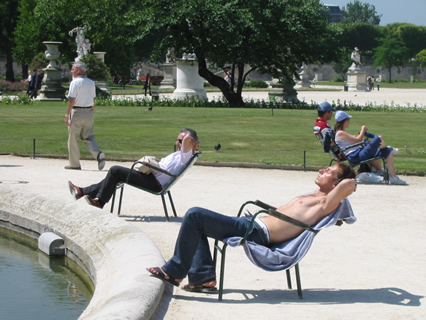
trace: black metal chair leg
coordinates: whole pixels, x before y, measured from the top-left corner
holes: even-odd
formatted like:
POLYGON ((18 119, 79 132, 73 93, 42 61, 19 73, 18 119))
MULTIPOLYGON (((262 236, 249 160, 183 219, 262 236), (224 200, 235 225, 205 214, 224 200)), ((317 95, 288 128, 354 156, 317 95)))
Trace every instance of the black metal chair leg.
POLYGON ((222 248, 223 249, 218 248, 218 249, 221 253, 222 257, 221 258, 220 274, 219 285, 219 294, 218 301, 222 301, 223 297, 223 293, 224 277, 225 262, 226 250, 227 244, 225 243, 222 248))
POLYGON ((112 198, 112 200, 110 209, 110 213, 113 213, 115 201, 116 194, 116 190, 115 188, 112 198))
POLYGON ((120 215, 121 211, 122 201, 124 189, 124 185, 122 185, 120 193, 119 203, 118 212, 118 216, 120 215))
POLYGON ((287 281, 288 289, 292 289, 291 276, 290 270, 288 269, 287 268, 286 273, 287 281))
POLYGON ((163 202, 163 207, 166 219, 169 222, 170 221, 169 218, 166 204, 164 196, 164 194, 161 194, 162 204, 163 202))
POLYGON ((171 206, 173 211, 174 217, 177 217, 177 215, 174 204, 171 194, 171 192, 169 189, 168 194, 171 206))

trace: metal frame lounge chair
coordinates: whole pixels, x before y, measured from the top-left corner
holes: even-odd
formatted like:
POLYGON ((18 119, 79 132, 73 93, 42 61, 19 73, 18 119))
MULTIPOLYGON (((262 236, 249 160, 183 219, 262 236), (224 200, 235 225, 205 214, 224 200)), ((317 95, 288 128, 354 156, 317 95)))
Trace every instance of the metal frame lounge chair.
POLYGON ((318 140, 322 143, 324 148, 324 152, 328 152, 331 157, 330 166, 335 162, 348 161, 349 165, 353 167, 357 167, 362 165, 367 164, 375 160, 381 160, 383 165, 384 176, 383 177, 386 184, 389 184, 389 175, 388 170, 386 164, 386 159, 382 157, 373 157, 369 159, 364 160, 358 163, 354 163, 349 161, 343 152, 347 150, 370 142, 367 140, 353 144, 345 148, 341 148, 335 141, 335 136, 333 130, 324 130, 321 132, 319 132, 319 127, 314 127, 314 133, 318 140))
POLYGON ((241 206, 237 216, 240 217, 244 209, 248 205, 253 205, 262 208, 254 214, 244 237, 233 237, 224 239, 221 247, 217 239, 214 244, 214 260, 217 265, 219 252, 221 256, 219 279, 219 295, 218 300, 221 301, 223 297, 225 261, 226 253, 226 249, 228 245, 234 247, 242 245, 248 258, 257 266, 267 271, 286 271, 288 289, 292 289, 290 270, 294 266, 296 276, 297 290, 299 298, 302 299, 302 291, 300 275, 299 262, 308 252, 315 236, 322 229, 334 225, 341 225, 343 221, 350 224, 355 222, 356 220, 348 200, 344 199, 336 210, 324 218, 315 226, 311 226, 276 211, 276 208, 258 200, 254 201, 247 201, 241 206), (294 239, 275 245, 269 248, 251 242, 246 240, 252 229, 255 217, 261 213, 272 215, 280 219, 298 226, 306 230, 294 239))
MULTIPOLYGON (((118 209, 118 216, 121 212, 121 208, 123 197, 124 185, 127 184, 134 187, 150 193, 156 195, 160 195, 161 197, 166 220, 169 221, 169 217, 166 203, 165 199, 165 195, 167 194, 170 202, 171 207, 173 211, 174 216, 177 217, 177 215, 173 200, 171 194, 171 188, 185 173, 195 163, 199 156, 203 152, 199 151, 200 152, 194 154, 193 156, 178 174, 174 175, 167 171, 157 167, 154 167, 147 163, 142 163, 146 166, 151 167, 156 170, 173 177, 169 183, 163 187, 163 189, 157 192, 138 186, 133 185, 128 182, 131 172, 130 170, 126 180, 126 181, 118 184, 114 192, 112 200, 110 212, 113 213, 114 209, 116 195, 116 191, 120 188, 120 193, 118 209)), ((137 161, 132 165, 131 170, 134 170, 135 165, 142 162, 137 161)))

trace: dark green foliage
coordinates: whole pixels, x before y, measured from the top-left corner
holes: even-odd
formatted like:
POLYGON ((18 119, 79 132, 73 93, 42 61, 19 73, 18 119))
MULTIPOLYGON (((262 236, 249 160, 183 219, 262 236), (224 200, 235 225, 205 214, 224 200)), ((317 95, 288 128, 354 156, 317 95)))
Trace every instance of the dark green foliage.
POLYGON ((49 61, 46 57, 45 54, 40 52, 33 58, 29 66, 31 71, 37 69, 38 70, 46 68, 49 63, 49 61))
POLYGON ((107 81, 110 77, 108 70, 108 68, 106 65, 103 61, 93 54, 87 54, 80 59, 85 63, 87 67, 87 72, 86 70, 87 77, 95 81, 107 81))
POLYGON ((388 34, 386 37, 379 40, 379 46, 374 50, 375 52, 374 57, 375 61, 373 66, 375 67, 379 65, 383 66, 388 69, 389 75, 389 81, 392 82, 391 68, 394 66, 399 67, 409 60, 409 52, 402 41, 395 38, 388 34))
POLYGON ((361 23, 359 22, 368 23, 374 25, 379 25, 382 15, 378 15, 375 9, 375 6, 368 3, 363 3, 358 0, 354 0, 353 2, 349 2, 346 6, 341 9, 342 13, 341 22, 346 24, 355 23, 361 23))
POLYGON ((265 81, 261 80, 252 80, 248 82, 246 82, 244 86, 252 88, 268 88, 269 86, 265 81))

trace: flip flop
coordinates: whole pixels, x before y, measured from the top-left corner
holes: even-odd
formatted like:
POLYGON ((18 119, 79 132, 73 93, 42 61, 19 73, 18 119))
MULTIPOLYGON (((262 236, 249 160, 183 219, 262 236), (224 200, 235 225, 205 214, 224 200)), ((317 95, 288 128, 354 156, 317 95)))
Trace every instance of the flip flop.
POLYGON ((202 285, 193 285, 187 284, 182 287, 182 289, 188 292, 205 293, 216 293, 218 289, 216 288, 218 287, 205 287, 202 285))
POLYGON ((160 267, 153 267, 151 268, 146 268, 147 271, 151 273, 151 275, 157 278, 167 282, 177 287, 179 287, 180 283, 178 282, 173 278, 169 276, 169 278, 166 278, 166 275, 160 267), (158 273, 156 273, 149 269, 152 269, 156 271, 158 273))

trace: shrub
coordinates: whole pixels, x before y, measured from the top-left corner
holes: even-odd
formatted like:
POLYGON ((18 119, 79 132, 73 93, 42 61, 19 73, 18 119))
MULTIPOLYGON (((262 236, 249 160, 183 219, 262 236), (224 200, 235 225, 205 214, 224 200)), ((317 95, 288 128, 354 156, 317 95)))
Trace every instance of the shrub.
POLYGON ((85 63, 87 67, 87 72, 86 70, 87 77, 95 81, 105 81, 110 78, 108 68, 104 62, 95 55, 93 54, 87 54, 82 57, 81 60, 85 63))
POLYGON ((342 78, 338 77, 334 77, 330 79, 330 82, 343 82, 344 80, 342 78))
POLYGON ((26 91, 28 86, 28 84, 24 82, 13 82, 2 80, 0 80, 0 91, 26 91))
POLYGON ((40 70, 38 69, 43 69, 47 67, 49 63, 49 61, 46 57, 44 53, 38 53, 33 59, 30 64, 29 68, 31 71, 35 69, 40 70))
MULTIPOLYGON (((191 107, 214 108, 234 108, 226 100, 215 100, 209 101, 192 97, 191 98, 174 100, 172 99, 166 98, 153 102, 149 99, 145 98, 138 98, 134 99, 130 98, 121 100, 99 98, 96 102, 97 106, 138 107, 144 107, 153 105, 157 107, 191 107)), ((368 103, 364 105, 357 105, 350 102, 337 100, 330 102, 336 110, 355 111, 371 111, 394 112, 409 112, 422 113, 426 112, 426 108, 417 105, 405 107, 403 107, 392 105, 379 105, 368 103)), ((273 102, 262 100, 247 100, 245 102, 246 108, 260 108, 283 109, 295 109, 316 110, 319 106, 314 103, 299 103, 273 102)))
POLYGON ((26 95, 22 96, 19 96, 15 98, 13 98, 6 96, 1 99, 0 100, 0 104, 9 105, 29 105, 33 104, 33 102, 30 97, 29 97, 26 95))
POLYGON ((245 85, 246 87, 259 88, 268 88, 269 86, 265 81, 261 80, 251 80, 251 81, 247 83, 246 81, 245 85))

